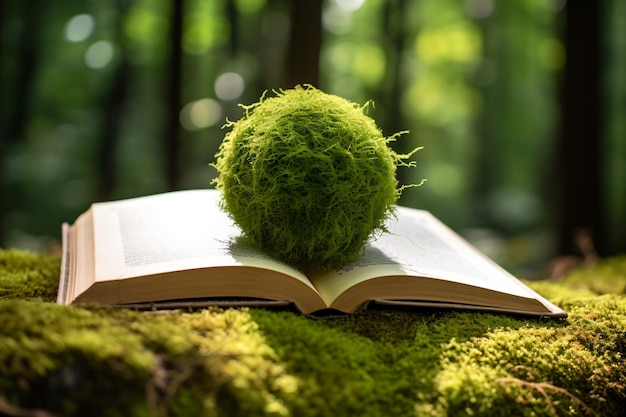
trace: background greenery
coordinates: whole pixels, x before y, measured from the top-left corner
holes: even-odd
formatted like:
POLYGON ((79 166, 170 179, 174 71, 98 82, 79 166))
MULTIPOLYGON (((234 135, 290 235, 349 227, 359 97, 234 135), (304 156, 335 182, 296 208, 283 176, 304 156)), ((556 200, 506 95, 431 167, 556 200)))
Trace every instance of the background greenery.
MULTIPOLYGON (((370 115, 376 119, 386 135, 409 129, 398 145, 405 148, 426 147, 417 156, 418 169, 400 172, 402 182, 428 181, 423 187, 406 190, 402 204, 428 209, 509 268, 524 274, 560 252, 557 220, 580 207, 559 205, 555 171, 562 118, 559 90, 571 45, 565 39, 566 11, 576 0, 527 0, 511 2, 500 0, 333 0, 302 2, 283 0, 104 0, 43 2, 35 8, 20 0, 5 0, 1 17, 0 246, 43 250, 60 238, 60 222, 71 222, 94 201, 122 198, 184 188, 209 187, 215 172, 209 165, 225 132, 221 128, 227 118, 234 120, 242 113, 236 103, 254 103, 265 89, 290 88, 302 81, 360 103, 373 99, 376 104, 370 115)), ((599 2, 601 30, 596 49, 602 51, 599 99, 585 104, 601 113, 601 130, 588 143, 599 144, 599 153, 589 153, 601 169, 597 196, 602 232, 596 243, 606 254, 626 252, 626 121, 626 3, 615 0, 599 2)), ((585 186, 580 186, 580 206, 588 204, 585 186)))

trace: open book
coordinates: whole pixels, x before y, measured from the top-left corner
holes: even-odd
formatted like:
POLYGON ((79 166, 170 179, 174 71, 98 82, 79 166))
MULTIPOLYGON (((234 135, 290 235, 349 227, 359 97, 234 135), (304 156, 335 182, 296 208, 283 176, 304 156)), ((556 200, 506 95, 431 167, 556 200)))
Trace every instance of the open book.
POLYGON ((239 243, 240 230, 219 206, 220 193, 215 190, 191 190, 173 192, 113 202, 95 203, 71 225, 63 224, 63 254, 58 299, 59 304, 82 303, 136 306, 142 305, 170 307, 217 304, 245 305, 249 303, 272 305, 293 305, 304 314, 312 314, 333 311, 352 313, 372 302, 381 304, 466 309, 544 316, 565 317, 566 313, 539 295, 486 257, 426 211, 397 207, 397 218, 388 222, 389 231, 366 245, 357 261, 333 270, 307 275, 265 254, 239 243))

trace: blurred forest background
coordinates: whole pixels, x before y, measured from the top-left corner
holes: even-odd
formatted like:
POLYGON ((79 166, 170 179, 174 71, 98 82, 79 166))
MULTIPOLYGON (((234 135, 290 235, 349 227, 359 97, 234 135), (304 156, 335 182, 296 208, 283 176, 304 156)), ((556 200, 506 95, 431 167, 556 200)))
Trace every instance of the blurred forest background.
POLYGON ((227 118, 234 120, 242 115, 237 103, 255 103, 264 91, 308 83, 361 104, 372 98, 376 107, 370 112, 386 136, 405 129, 411 131, 396 143, 402 149, 425 146, 416 156, 418 168, 398 172, 403 183, 429 179, 422 187, 405 190, 401 203, 429 210, 515 273, 528 274, 553 256, 577 252, 576 233, 585 229, 602 256, 626 252, 626 1, 612 0, 586 2, 581 0, 130 0, 42 1, 3 0, 0 23, 1 64, 0 139, 0 246, 44 250, 60 238, 60 222, 71 222, 93 202, 189 188, 207 188, 216 173, 209 165, 225 133, 221 128, 227 118))

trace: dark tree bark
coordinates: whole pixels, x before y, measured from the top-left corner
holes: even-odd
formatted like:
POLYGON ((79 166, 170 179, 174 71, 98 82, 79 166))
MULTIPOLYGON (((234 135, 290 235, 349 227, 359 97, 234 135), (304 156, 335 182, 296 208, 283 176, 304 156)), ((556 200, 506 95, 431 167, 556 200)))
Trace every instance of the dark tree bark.
POLYGON ((174 0, 172 3, 172 12, 171 16, 169 40, 170 55, 165 98, 166 100, 166 126, 164 130, 164 152, 167 188, 170 190, 176 190, 180 185, 180 180, 179 157, 181 152, 180 139, 180 132, 179 113, 181 108, 182 74, 182 61, 183 57, 182 44, 183 21, 184 7, 184 0, 174 0))
POLYGON ((288 51, 288 60, 287 65, 288 69, 287 80, 288 84, 287 88, 306 83, 317 86, 319 79, 319 55, 321 47, 321 37, 322 31, 321 22, 322 8, 323 0, 299 0, 291 2, 291 16, 290 35, 288 51))
POLYGON ((106 101, 104 109, 105 113, 102 124, 102 135, 100 143, 100 150, 98 154, 98 172, 99 184, 98 195, 100 200, 109 200, 113 197, 113 193, 117 184, 117 155, 119 147, 121 128, 121 124, 124 113, 128 90, 130 73, 130 68, 127 57, 123 57, 116 70, 114 76, 106 101))
POLYGON ((254 91, 259 95, 264 91, 282 87, 290 87, 286 80, 286 72, 287 52, 290 36, 286 27, 289 27, 287 10, 289 10, 289 4, 282 0, 267 0, 261 15, 260 21, 258 21, 257 34, 255 41, 249 43, 257 53, 259 64, 259 71, 257 85, 254 91), (284 20, 279 16, 286 16, 284 20))
POLYGON ((230 35, 228 45, 228 51, 230 58, 236 57, 240 47, 240 31, 239 16, 235 2, 235 0, 228 0, 226 4, 226 8, 225 12, 228 20, 230 24, 230 35))
MULTIPOLYGON (((388 62, 385 83, 385 91, 382 92, 385 110, 385 116, 382 121, 383 132, 388 135, 406 129, 402 126, 403 122, 401 103, 401 99, 404 88, 404 78, 403 69, 405 64, 403 57, 405 49, 405 45, 408 39, 406 26, 407 6, 407 0, 391 0, 384 3, 383 10, 383 31, 386 35, 385 43, 385 47, 388 62)), ((409 150, 407 145, 403 151, 409 150)))
MULTIPOLYGON (((407 0, 389 0, 384 3, 382 18, 382 31, 385 35, 384 42, 387 64, 385 78, 382 87, 379 91, 380 97, 378 109, 382 109, 382 115, 379 110, 376 111, 376 119, 382 130, 383 134, 387 136, 406 129, 402 108, 402 98, 405 87, 405 75, 402 70, 405 66, 404 52, 409 39, 407 27, 408 5, 407 0)), ((410 152, 412 140, 400 140, 391 144, 395 151, 402 154, 410 152)), ((407 170, 399 170, 397 174, 400 184, 410 183, 407 177, 407 170)))
POLYGON ((123 31, 123 24, 130 2, 126 0, 118 0, 117 4, 116 33, 116 42, 122 51, 120 60, 114 72, 109 89, 105 91, 103 107, 104 115, 102 122, 100 145, 97 162, 99 184, 98 185, 98 196, 100 200, 111 200, 117 184, 117 158, 119 147, 122 122, 124 115, 131 75, 131 69, 127 51, 125 47, 125 37, 123 31))
POLYGON ((4 2, 0 0, 0 33, 2 45, 9 44, 15 54, 5 51, 0 56, 0 68, 6 70, 3 62, 9 55, 13 55, 11 59, 17 63, 12 74, 2 74, 1 85, 2 94, 11 97, 10 106, 0 107, 0 247, 5 239, 4 219, 9 210, 9 201, 17 197, 11 194, 12 185, 6 183, 4 168, 4 161, 11 150, 23 137, 31 111, 31 103, 33 99, 35 83, 39 67, 41 46, 43 41, 41 31, 31 29, 42 27, 48 8, 48 2, 43 2, 34 7, 24 2, 4 2), (21 21, 22 25, 18 38, 12 39, 4 39, 6 24, 17 17, 21 21))
POLYGON ((601 81, 601 50, 600 17, 601 2, 587 2, 575 0, 566 2, 565 13, 564 42, 567 53, 567 60, 564 70, 560 97, 561 117, 560 136, 557 150, 558 156, 557 173, 558 207, 558 251, 564 254, 576 252, 575 237, 580 231, 587 232, 601 250, 602 242, 602 228, 600 214, 602 197, 601 174, 600 176, 602 132, 600 116, 602 112, 601 81))
MULTIPOLYGON (((3 89, 8 88, 12 98, 11 109, 1 108, 3 125, 0 136, 0 147, 16 141, 22 136, 30 113, 30 103, 34 96, 33 92, 34 82, 39 66, 42 39, 38 30, 30 30, 35 27, 41 27, 46 11, 43 4, 38 7, 31 7, 21 2, 18 7, 6 5, 0 1, 0 13, 2 13, 0 28, 4 30, 4 24, 12 18, 14 12, 19 13, 22 26, 17 44, 12 46, 16 53, 15 60, 19 63, 15 66, 16 70, 12 75, 11 83, 6 82, 6 78, 2 80, 4 84, 3 89)), ((2 92, 7 95, 7 90, 2 92)))

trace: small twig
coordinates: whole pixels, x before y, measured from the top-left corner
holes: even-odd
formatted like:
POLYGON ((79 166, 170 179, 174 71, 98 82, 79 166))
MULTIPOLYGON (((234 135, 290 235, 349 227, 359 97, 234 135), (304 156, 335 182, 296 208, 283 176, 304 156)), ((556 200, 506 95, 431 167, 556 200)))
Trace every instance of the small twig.
POLYGON ((166 404, 172 402, 178 390, 183 383, 191 377, 196 369, 202 367, 206 359, 202 357, 193 357, 183 361, 183 367, 176 373, 170 371, 169 379, 165 393, 165 400, 166 404))
POLYGON ((593 265, 597 262, 600 257, 596 249, 591 232, 587 229, 579 229, 575 232, 574 239, 577 247, 581 254, 583 258, 583 263, 587 265, 593 265))
MULTIPOLYGON (((146 386, 146 398, 149 409, 156 415, 167 415, 166 410, 173 401, 179 389, 185 382, 191 378, 198 369, 203 367, 208 359, 214 355, 207 355, 193 356, 181 362, 176 369, 169 369, 167 358, 162 355, 157 355, 157 365, 154 371, 151 379, 146 386)), ((229 354, 218 355, 223 358, 235 358, 239 355, 229 354)))
POLYGON ((30 409, 18 407, 11 404, 2 396, 0 396, 0 415, 12 417, 58 417, 57 415, 42 409, 30 409))
POLYGON ((535 377, 533 373, 533 368, 523 365, 518 365, 511 369, 511 372, 519 372, 523 371, 527 373, 527 379, 531 380, 531 381, 535 379, 535 377))
POLYGON ((547 391, 548 390, 564 395, 570 399, 582 409, 585 414, 592 415, 596 415, 596 413, 581 400, 565 389, 545 382, 531 382, 519 379, 520 378, 499 378, 495 381, 502 385, 509 383, 515 384, 521 387, 527 387, 535 390, 540 393, 547 403, 549 410, 552 415, 557 416, 557 411, 550 396, 547 391))
POLYGON ((593 241, 592 233, 587 229, 577 229, 574 233, 572 238, 575 247, 580 255, 569 255, 559 256, 550 263, 550 270, 549 275, 553 278, 558 278, 563 276, 575 269, 584 266, 592 266, 596 264, 600 258, 593 241))

